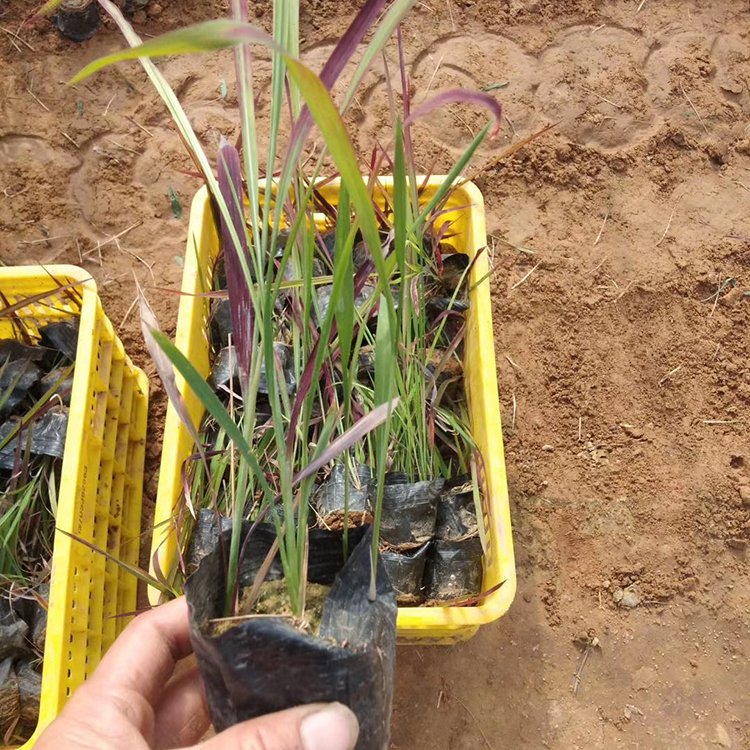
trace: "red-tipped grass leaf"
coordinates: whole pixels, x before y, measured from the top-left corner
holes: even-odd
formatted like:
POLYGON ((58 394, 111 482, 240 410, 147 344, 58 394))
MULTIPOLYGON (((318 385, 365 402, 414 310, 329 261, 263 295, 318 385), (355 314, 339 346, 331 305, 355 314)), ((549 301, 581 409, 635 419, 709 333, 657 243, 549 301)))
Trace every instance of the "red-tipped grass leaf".
POLYGON ((222 138, 218 158, 218 177, 219 189, 224 197, 235 232, 240 241, 239 248, 232 240, 232 233, 223 215, 219 217, 221 234, 223 242, 226 277, 233 336, 238 365, 241 377, 241 386, 244 393, 248 385, 252 352, 252 332, 254 312, 251 296, 252 286, 245 277, 244 269, 250 267, 250 261, 245 224, 241 168, 239 155, 235 147, 222 138))
POLYGON ((502 106, 492 95, 483 92, 457 88, 447 90, 435 95, 415 108, 405 119, 404 127, 408 127, 417 120, 449 104, 471 104, 480 106, 488 110, 492 116, 495 126, 491 133, 491 137, 495 135, 499 129, 502 122, 502 106))

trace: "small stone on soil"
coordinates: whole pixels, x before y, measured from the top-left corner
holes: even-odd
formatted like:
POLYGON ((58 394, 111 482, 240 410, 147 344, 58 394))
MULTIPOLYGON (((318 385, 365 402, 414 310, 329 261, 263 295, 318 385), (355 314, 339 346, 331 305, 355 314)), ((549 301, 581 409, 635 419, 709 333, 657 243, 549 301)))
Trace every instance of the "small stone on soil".
POLYGON ((613 593, 613 599, 618 606, 629 609, 637 607, 641 601, 640 595, 635 587, 630 586, 624 589, 622 588, 617 588, 613 593))
POLYGON ((546 452, 553 452, 555 447, 549 444, 546 444, 542 446, 542 450, 546 452))
POLYGON ((716 730, 717 744, 722 747, 728 748, 732 748, 732 742, 730 737, 725 727, 721 724, 716 724, 716 730))
POLYGON ((620 426, 627 435, 632 438, 637 439, 642 438, 644 434, 643 430, 626 423, 621 423, 620 426))
POLYGON ((633 675, 633 687, 636 691, 649 689, 654 685, 657 679, 658 675, 655 669, 651 667, 640 667, 633 675))
POLYGON ((742 501, 743 506, 750 507, 750 486, 744 485, 739 487, 739 494, 742 501))

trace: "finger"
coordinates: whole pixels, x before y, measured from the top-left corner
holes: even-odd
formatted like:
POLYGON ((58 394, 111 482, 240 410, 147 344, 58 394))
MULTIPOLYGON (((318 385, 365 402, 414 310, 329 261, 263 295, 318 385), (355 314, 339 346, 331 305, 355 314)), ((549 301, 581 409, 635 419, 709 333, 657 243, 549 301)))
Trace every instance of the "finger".
POLYGON ((156 709, 153 745, 159 750, 163 750, 194 744, 205 734, 210 724, 203 683, 198 669, 194 662, 189 668, 177 674, 170 680, 156 709))
POLYGON ((354 750, 359 732, 358 722, 354 714, 346 707, 340 704, 310 704, 238 724, 197 746, 192 750, 354 750))
MULTIPOLYGON (((127 696, 121 696, 117 702, 103 697, 101 703, 87 705, 88 713, 83 715, 68 711, 70 703, 65 707, 58 718, 48 725, 34 746, 34 750, 112 750, 148 750, 149 746, 141 730, 125 717, 123 710, 129 712, 142 710, 132 708, 132 703, 127 696)), ((139 696, 136 702, 143 700, 139 696)))
POLYGON ((139 615, 131 622, 110 649, 87 682, 80 686, 57 719, 43 736, 43 747, 52 749, 105 747, 110 750, 146 748, 154 732, 154 704, 174 671, 176 663, 192 651, 190 643, 187 609, 184 599, 179 599, 139 615))
POLYGON ((188 614, 186 600, 182 597, 137 616, 125 629, 106 654, 90 679, 83 685, 74 698, 79 697, 78 703, 85 710, 93 696, 100 696, 105 693, 135 692, 141 695, 150 704, 156 703, 164 686, 173 673, 177 662, 192 652, 189 634, 188 614))

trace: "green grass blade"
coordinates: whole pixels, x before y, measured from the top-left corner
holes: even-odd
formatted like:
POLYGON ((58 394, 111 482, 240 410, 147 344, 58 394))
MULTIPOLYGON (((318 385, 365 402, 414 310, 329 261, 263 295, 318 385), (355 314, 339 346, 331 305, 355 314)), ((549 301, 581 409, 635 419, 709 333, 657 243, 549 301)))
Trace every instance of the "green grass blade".
POLYGON ((334 311, 343 371, 346 372, 350 358, 354 327, 354 273, 352 253, 353 248, 344 246, 349 241, 350 229, 350 205, 346 186, 342 185, 339 198, 336 227, 336 239, 334 251, 334 276, 341 276, 341 286, 337 296, 333 297, 334 311))
MULTIPOLYGON (((269 504, 274 503, 274 494, 247 440, 214 391, 189 361, 167 337, 153 330, 153 337, 206 409, 234 443, 251 469, 269 504)), ((238 498, 233 514, 234 518, 227 567, 225 613, 231 613, 234 604, 233 599, 238 571, 240 546, 242 530, 242 522, 246 497, 238 498)))
POLYGON ((385 46, 408 11, 415 4, 416 0, 395 0, 386 12, 380 25, 376 29, 356 68, 343 101, 342 111, 345 111, 354 99, 360 83, 375 58, 385 46))
MULTIPOLYGON (((384 295, 381 294, 377 324, 375 343, 375 372, 374 393, 376 406, 391 402, 394 382, 393 376, 396 365, 395 344, 392 334, 390 317, 384 309, 384 295)), ((387 450, 390 436, 390 425, 392 410, 389 408, 385 421, 375 432, 376 455, 377 491, 374 512, 371 580, 370 585, 370 598, 374 599, 375 595, 377 560, 379 549, 379 538, 382 514, 382 507, 387 450)))
POLYGON ((95 73, 115 63, 142 58, 152 58, 184 54, 207 52, 235 46, 247 42, 255 42, 270 47, 274 46, 273 40, 264 32, 250 25, 226 19, 217 19, 199 23, 161 35, 137 46, 115 52, 97 59, 88 64, 71 79, 70 84, 79 83, 95 73))
POLYGON ((65 0, 48 0, 36 13, 36 15, 41 16, 52 14, 65 0))
POLYGON ((400 277, 404 281, 406 274, 406 247, 408 212, 409 205, 408 200, 408 190, 405 160, 403 127, 399 117, 396 123, 395 130, 394 159, 393 194, 393 212, 394 246, 398 264, 400 277))
POLYGON ((342 184, 346 186, 357 216, 360 228, 371 253, 379 278, 379 285, 386 298, 386 304, 389 314, 393 315, 393 301, 389 291, 389 275, 382 250, 376 217, 371 197, 363 180, 354 151, 342 118, 331 99, 327 90, 316 74, 299 61, 287 58, 288 70, 300 89, 330 153, 341 176, 342 184))
MULTIPOLYGON (((253 236, 253 245, 256 249, 260 247, 259 167, 255 111, 255 96, 252 61, 248 44, 243 44, 235 49, 235 60, 244 159, 250 209, 250 223, 253 236)), ((248 12, 246 0, 231 0, 232 15, 238 23, 247 23, 248 12)))
POLYGON ((475 137, 461 156, 452 167, 446 178, 430 200, 424 206, 414 225, 414 231, 419 233, 425 222, 431 213, 440 203, 448 193, 454 186, 454 182, 460 177, 461 173, 483 141, 484 141, 492 126, 492 123, 488 123, 475 137))
POLYGON ((251 448, 237 425, 233 419, 211 387, 179 349, 171 341, 167 336, 160 332, 152 331, 153 338, 159 345, 205 408, 234 443, 244 458, 250 465, 269 501, 273 502, 274 494, 263 473, 251 448))
POLYGON ((79 536, 58 527, 56 530, 60 533, 70 538, 118 565, 121 568, 149 586, 153 587, 161 593, 173 598, 177 597, 181 594, 170 586, 137 566, 129 564, 102 548, 95 545, 79 536))

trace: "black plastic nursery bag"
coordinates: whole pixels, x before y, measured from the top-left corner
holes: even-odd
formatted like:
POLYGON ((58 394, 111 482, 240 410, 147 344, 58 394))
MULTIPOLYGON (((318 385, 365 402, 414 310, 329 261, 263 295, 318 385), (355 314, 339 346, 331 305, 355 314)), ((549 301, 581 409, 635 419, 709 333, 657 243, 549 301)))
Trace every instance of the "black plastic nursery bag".
POLYGON ((345 510, 348 511, 350 523, 360 523, 366 520, 372 509, 370 498, 372 475, 370 468, 364 464, 356 464, 353 473, 343 464, 335 464, 328 479, 320 487, 315 495, 316 510, 326 525, 343 524, 345 510))
POLYGON ((421 547, 404 553, 386 550, 380 552, 381 558, 392 585, 397 594, 399 604, 418 604, 424 597, 423 578, 430 542, 428 542, 421 547))
MULTIPOLYGON (((247 618, 219 635, 214 634, 210 621, 221 616, 225 592, 221 545, 217 544, 211 553, 205 556, 185 587, 190 613, 192 642, 206 687, 209 709, 216 731, 254 717, 308 703, 337 701, 349 706, 359 718, 360 734, 356 750, 387 750, 389 744, 396 634, 396 598, 380 563, 378 568, 376 601, 369 602, 371 530, 350 530, 351 556, 344 563, 341 531, 310 530, 308 580, 313 583, 333 584, 324 604, 319 637, 297 630, 288 618, 263 616, 247 618)), ((253 531, 249 539, 241 579, 250 583, 263 549, 269 549, 274 537, 267 525, 253 531)), ((229 532, 223 534, 224 549, 229 549, 229 532)), ((277 567, 269 578, 280 575, 277 567)))
POLYGON ((467 476, 458 478, 447 482, 441 495, 438 504, 436 526, 436 536, 440 539, 445 540, 458 541, 478 534, 478 520, 471 478, 467 476))
POLYGON ((444 480, 440 478, 426 481, 410 482, 405 474, 393 472, 386 475, 383 493, 381 525, 381 540, 394 548, 404 548, 420 546, 434 537, 438 498, 443 487, 444 480))
POLYGON ((483 552, 481 542, 478 536, 460 541, 451 541, 435 540, 426 564, 425 583, 427 598, 432 601, 445 601, 464 598, 478 594, 481 589, 483 568, 482 563, 483 552))

